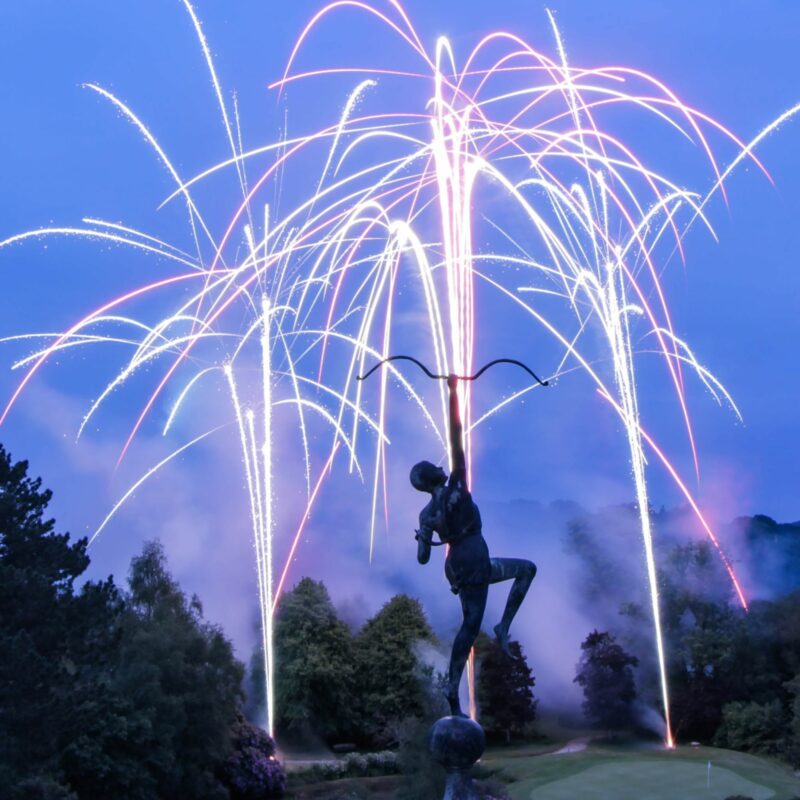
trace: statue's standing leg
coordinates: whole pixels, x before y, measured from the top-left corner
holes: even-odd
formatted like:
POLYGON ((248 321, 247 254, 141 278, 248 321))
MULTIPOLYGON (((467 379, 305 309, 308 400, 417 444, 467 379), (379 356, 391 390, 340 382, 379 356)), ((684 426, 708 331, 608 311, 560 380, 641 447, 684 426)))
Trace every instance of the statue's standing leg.
POLYGON ((459 698, 459 686, 469 653, 479 633, 484 614, 488 593, 488 584, 463 586, 459 593, 463 615, 463 623, 454 640, 451 655, 448 678, 447 699, 453 716, 465 716, 461 710, 459 698))
POLYGON ((522 559, 500 558, 492 558, 491 563, 492 569, 490 583, 496 583, 513 579, 514 581, 509 594, 501 621, 494 629, 498 642, 505 653, 510 656, 511 654, 508 648, 508 638, 510 625, 520 607, 537 572, 536 565, 530 561, 522 559))

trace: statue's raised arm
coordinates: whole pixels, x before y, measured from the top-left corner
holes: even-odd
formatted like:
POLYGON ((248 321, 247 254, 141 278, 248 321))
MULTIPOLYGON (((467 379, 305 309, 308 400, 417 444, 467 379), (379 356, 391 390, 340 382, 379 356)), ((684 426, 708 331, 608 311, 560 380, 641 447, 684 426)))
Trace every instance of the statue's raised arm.
POLYGON ((449 436, 451 467, 451 473, 450 480, 451 484, 460 480, 467 486, 467 479, 466 458, 463 443, 463 426, 461 418, 458 394, 458 378, 451 373, 447 378, 447 382, 449 393, 449 436))

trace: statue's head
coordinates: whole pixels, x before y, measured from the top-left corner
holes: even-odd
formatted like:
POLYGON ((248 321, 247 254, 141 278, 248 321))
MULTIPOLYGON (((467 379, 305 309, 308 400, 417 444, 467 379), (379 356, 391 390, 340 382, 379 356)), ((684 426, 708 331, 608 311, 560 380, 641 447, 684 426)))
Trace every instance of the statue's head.
POLYGON ((412 468, 410 474, 410 482, 417 490, 425 492, 432 492, 446 482, 447 476, 443 469, 427 461, 421 461, 412 468))

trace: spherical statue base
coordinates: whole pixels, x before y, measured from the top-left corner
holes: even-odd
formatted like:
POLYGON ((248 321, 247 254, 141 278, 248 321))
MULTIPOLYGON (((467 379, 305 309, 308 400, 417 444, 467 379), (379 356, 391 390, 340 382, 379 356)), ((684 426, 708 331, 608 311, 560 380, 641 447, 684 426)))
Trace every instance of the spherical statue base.
POLYGON ((478 796, 468 772, 469 768, 476 763, 485 750, 485 735, 483 729, 477 722, 464 717, 448 716, 440 719, 432 726, 430 737, 430 750, 434 759, 444 767, 447 773, 447 781, 444 800, 477 800, 478 796))

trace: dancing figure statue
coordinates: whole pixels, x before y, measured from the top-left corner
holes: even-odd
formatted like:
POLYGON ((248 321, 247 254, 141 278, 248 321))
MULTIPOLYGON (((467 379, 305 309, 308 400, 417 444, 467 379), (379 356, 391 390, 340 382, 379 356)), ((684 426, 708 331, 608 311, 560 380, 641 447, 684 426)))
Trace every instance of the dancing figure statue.
POLYGON ((431 494, 431 499, 420 514, 420 526, 416 534, 419 564, 429 562, 432 546, 439 543, 448 545, 445 563, 445 573, 453 593, 459 596, 464 620, 453 642, 449 666, 446 698, 453 716, 464 716, 459 702, 459 686, 469 653, 479 633, 484 614, 490 584, 513 580, 502 618, 493 629, 499 645, 508 656, 509 628, 527 593, 536 572, 536 566, 529 560, 505 558, 490 558, 487 545, 483 537, 480 513, 469 491, 460 412, 457 391, 458 377, 452 374, 446 377, 449 393, 449 439, 452 470, 449 478, 443 469, 427 461, 418 462, 411 470, 410 480, 415 489, 431 494), (433 542, 434 532, 439 535, 440 542, 433 542))

